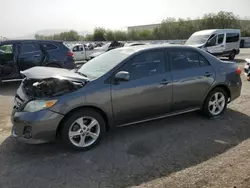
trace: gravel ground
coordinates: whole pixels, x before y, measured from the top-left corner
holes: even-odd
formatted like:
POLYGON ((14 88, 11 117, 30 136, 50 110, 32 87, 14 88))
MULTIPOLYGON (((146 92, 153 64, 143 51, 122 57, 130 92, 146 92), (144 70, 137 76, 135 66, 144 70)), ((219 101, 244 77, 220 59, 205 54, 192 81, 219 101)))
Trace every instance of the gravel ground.
MULTIPOLYGON (((97 187, 129 187, 133 186, 146 187, 234 187, 250 187, 250 181, 250 123, 250 85, 243 76, 243 83, 242 96, 231 104, 225 114, 220 118, 209 120, 195 113, 186 114, 143 124, 125 127, 109 132, 99 146, 87 152, 77 152, 66 150, 58 143, 38 145, 26 145, 8 137, 10 128, 9 116, 12 105, 14 93, 18 83, 4 84, 0 86, 0 188, 34 188, 67 187, 71 188, 84 187, 92 188, 97 187)), ((243 50, 239 63, 249 54, 243 50)))

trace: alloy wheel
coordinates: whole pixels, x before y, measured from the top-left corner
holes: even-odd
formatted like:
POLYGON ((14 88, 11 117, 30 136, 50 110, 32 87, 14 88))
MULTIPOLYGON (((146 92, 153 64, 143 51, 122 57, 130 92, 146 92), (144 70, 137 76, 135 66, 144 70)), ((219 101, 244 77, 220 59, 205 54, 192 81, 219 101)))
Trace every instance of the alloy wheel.
POLYGON ((215 116, 220 114, 224 109, 226 104, 226 100, 224 94, 220 92, 217 92, 213 94, 210 99, 208 105, 208 109, 211 114, 215 116))
POLYGON ((100 125, 99 123, 96 119, 92 117, 85 116, 80 118, 79 118, 72 123, 69 129, 69 130, 68 134, 70 142, 74 145, 82 148, 87 147, 95 143, 98 138, 100 134, 100 125))

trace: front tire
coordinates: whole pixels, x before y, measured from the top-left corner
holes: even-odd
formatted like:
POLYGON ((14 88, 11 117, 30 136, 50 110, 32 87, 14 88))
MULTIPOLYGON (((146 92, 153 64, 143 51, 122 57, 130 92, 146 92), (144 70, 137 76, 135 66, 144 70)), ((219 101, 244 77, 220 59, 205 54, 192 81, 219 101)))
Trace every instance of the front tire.
POLYGON ((203 106, 203 111, 205 115, 209 118, 220 116, 222 114, 223 114, 227 107, 228 96, 226 91, 224 89, 220 88, 216 88, 210 92, 207 97, 203 106))
POLYGON ((229 57, 229 60, 234 60, 236 55, 236 52, 234 51, 229 55, 228 59, 229 57))
POLYGON ((61 132, 62 140, 65 146, 75 149, 82 150, 87 150, 92 148, 97 145, 100 141, 105 132, 105 122, 101 115, 97 112, 93 110, 89 109, 85 109, 87 110, 82 110, 74 113, 67 118, 64 122, 62 126, 61 132))

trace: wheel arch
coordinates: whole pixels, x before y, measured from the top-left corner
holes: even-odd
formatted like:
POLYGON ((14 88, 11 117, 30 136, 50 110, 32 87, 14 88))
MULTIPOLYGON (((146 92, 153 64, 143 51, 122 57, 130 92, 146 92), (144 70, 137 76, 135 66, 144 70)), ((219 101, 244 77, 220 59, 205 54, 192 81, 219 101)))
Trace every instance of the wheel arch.
POLYGON ((210 92, 217 88, 221 88, 225 90, 228 96, 228 98, 231 98, 231 92, 229 88, 226 84, 222 83, 219 83, 217 84, 210 88, 210 89, 207 93, 204 100, 205 101, 210 92))
POLYGON ((87 105, 88 106, 83 106, 77 107, 73 109, 66 113, 66 114, 60 122, 57 128, 56 133, 56 137, 60 136, 60 131, 62 127, 62 126, 65 121, 69 116, 77 111, 84 110, 88 109, 93 110, 99 113, 103 118, 105 122, 106 127, 105 128, 106 131, 109 131, 111 127, 110 124, 110 122, 108 116, 102 109, 95 106, 87 105))

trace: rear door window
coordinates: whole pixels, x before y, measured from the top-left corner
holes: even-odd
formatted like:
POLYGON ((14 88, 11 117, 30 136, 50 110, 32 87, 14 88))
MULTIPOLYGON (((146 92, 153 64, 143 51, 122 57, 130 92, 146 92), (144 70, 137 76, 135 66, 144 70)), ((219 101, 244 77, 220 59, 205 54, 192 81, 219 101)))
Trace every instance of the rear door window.
POLYGON ((199 53, 195 51, 191 50, 187 50, 179 49, 181 50, 174 49, 169 52, 171 61, 172 70, 182 70, 196 68, 207 66, 209 66, 210 65, 207 59, 199 53))
POLYGON ((20 49, 20 53, 23 53, 21 54, 25 53, 29 53, 36 52, 40 50, 39 48, 40 47, 33 43, 22 43, 20 49))
POLYGON ((229 43, 238 42, 240 37, 239 38, 239 33, 227 33, 226 36, 226 43, 229 43))
POLYGON ((50 43, 41 43, 42 47, 46 50, 53 50, 57 49, 57 46, 54 45, 50 43))

